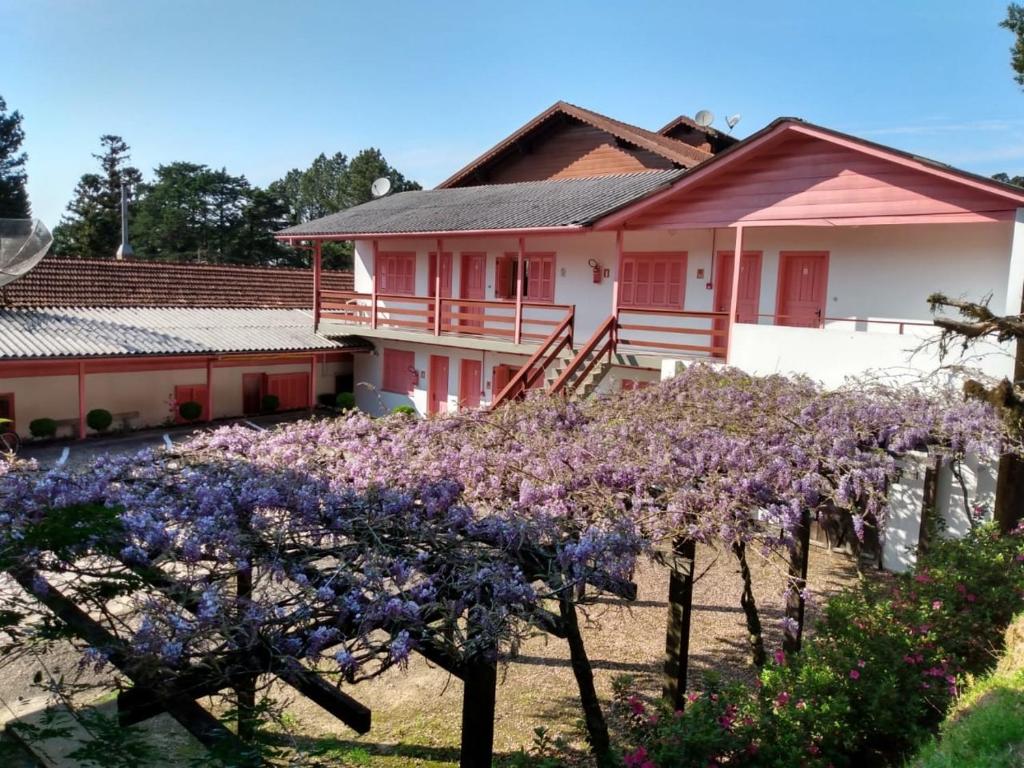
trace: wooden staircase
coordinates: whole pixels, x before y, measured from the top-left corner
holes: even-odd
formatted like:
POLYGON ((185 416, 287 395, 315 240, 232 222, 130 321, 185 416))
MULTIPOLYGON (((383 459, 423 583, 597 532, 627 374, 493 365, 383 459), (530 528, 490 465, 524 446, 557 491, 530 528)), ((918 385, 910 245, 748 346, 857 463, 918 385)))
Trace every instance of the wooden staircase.
POLYGON ((548 394, 559 394, 571 398, 579 398, 586 397, 593 393, 612 367, 612 359, 616 345, 617 325, 616 315, 612 314, 603 322, 574 357, 556 370, 547 389, 548 394))
POLYGON ((520 368, 493 400, 489 409, 493 410, 510 401, 521 397, 530 389, 535 388, 539 381, 546 380, 548 371, 558 361, 563 361, 566 352, 572 353, 574 322, 574 306, 570 306, 564 318, 546 338, 525 364, 520 368))

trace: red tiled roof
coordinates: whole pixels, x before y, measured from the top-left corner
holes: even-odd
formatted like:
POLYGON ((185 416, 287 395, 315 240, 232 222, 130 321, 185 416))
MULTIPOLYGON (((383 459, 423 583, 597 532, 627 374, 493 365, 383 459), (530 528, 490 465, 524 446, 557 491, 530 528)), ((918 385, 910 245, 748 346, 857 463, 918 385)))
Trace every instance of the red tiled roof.
POLYGON ((557 115, 566 115, 604 131, 621 140, 665 158, 682 168, 691 168, 714 156, 709 153, 678 140, 635 126, 625 123, 563 101, 559 101, 440 184, 437 188, 448 188, 456 185, 482 166, 497 158, 519 141, 539 128, 557 115))
MULTIPOLYGON (((0 288, 0 307, 207 307, 230 308, 312 308, 312 273, 310 269, 195 264, 128 260, 97 260, 47 257, 25 275, 0 288)), ((324 271, 323 286, 330 289, 353 290, 353 278, 349 271, 324 271)))

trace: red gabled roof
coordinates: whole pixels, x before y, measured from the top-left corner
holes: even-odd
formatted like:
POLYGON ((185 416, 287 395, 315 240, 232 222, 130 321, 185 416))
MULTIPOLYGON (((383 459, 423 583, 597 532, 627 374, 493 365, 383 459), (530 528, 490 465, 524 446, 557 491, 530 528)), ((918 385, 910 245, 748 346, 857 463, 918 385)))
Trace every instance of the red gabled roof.
POLYGON ((726 149, 663 190, 607 216, 595 225, 595 229, 613 229, 625 226, 727 226, 737 223, 808 223, 814 218, 848 224, 1011 219, 1013 210, 1024 205, 1023 189, 909 153, 790 117, 782 117, 742 141, 726 149), (833 189, 819 196, 836 171, 832 166, 842 169, 843 176, 862 176, 899 195, 901 189, 905 194, 899 199, 888 199, 870 190, 863 196, 833 189), (801 159, 800 141, 818 141, 829 150, 801 159), (785 163, 808 165, 785 184, 785 163), (927 186, 913 180, 931 178, 927 186), (851 164, 851 158, 864 158, 851 164))
POLYGON ((712 157, 710 153, 664 135, 616 120, 592 111, 565 102, 559 101, 444 181, 436 188, 446 188, 455 186, 486 164, 500 157, 522 140, 539 130, 557 116, 568 116, 606 132, 622 141, 660 156, 683 168, 691 168, 712 157))
MULTIPOLYGON (((312 308, 312 271, 308 269, 216 265, 128 260, 122 261, 47 257, 25 275, 0 288, 0 307, 207 307, 230 308, 312 308)), ((352 291, 353 273, 345 271, 323 271, 324 288, 352 291)))

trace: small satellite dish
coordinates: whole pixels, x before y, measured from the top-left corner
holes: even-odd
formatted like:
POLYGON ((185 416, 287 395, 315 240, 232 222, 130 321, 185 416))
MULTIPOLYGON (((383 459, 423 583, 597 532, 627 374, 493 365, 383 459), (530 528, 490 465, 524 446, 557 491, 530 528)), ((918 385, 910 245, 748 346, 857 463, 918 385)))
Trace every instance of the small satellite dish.
POLYGON ((714 122, 714 114, 708 110, 702 109, 695 114, 695 122, 702 127, 708 127, 714 122))
POLYGON ((741 113, 737 113, 726 118, 726 122, 730 131, 737 125, 741 118, 741 113))
POLYGON ((380 177, 373 181, 371 188, 371 194, 376 198, 385 196, 391 190, 391 181, 386 177, 380 177))
POLYGON ((41 221, 25 219, 0 219, 0 286, 8 284, 31 270, 46 254, 53 242, 52 234, 41 221))

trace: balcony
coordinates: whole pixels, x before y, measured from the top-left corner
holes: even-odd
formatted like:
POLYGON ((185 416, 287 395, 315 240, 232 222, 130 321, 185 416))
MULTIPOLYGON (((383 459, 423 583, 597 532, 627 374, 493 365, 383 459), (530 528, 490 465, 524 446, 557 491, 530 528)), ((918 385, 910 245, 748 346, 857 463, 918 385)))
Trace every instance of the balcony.
POLYGON ((525 301, 478 300, 459 298, 437 298, 423 296, 363 293, 354 291, 321 290, 316 310, 318 323, 329 322, 351 327, 350 333, 401 338, 410 333, 416 341, 424 341, 423 335, 433 336, 441 343, 477 346, 476 342, 498 343, 502 345, 539 345, 567 319, 571 325, 575 312, 573 305, 525 301))

